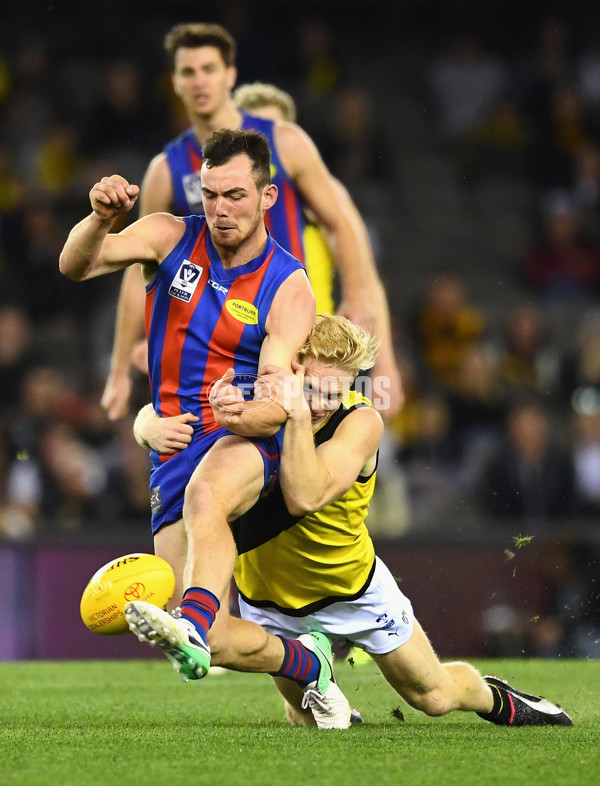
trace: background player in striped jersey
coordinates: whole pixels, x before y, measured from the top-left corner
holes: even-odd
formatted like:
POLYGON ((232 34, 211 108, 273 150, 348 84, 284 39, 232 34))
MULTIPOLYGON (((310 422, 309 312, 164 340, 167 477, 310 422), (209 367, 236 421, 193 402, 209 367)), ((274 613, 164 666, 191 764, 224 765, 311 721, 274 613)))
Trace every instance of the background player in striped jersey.
MULTIPOLYGON (((339 190, 312 141, 303 130, 293 123, 276 123, 240 112, 232 100, 231 92, 237 76, 235 65, 236 45, 229 33, 217 24, 182 24, 174 27, 165 38, 174 91, 181 100, 192 125, 152 160, 143 179, 140 198, 140 216, 161 210, 180 215, 203 212, 199 176, 204 141, 212 131, 222 128, 257 128, 266 134, 271 145, 273 161, 273 182, 279 187, 280 197, 267 218, 267 224, 276 242, 305 263, 303 204, 308 206, 325 229, 334 248, 341 289, 341 300, 337 310, 372 328, 383 341, 376 372, 390 381, 384 416, 392 416, 402 404, 401 381, 394 355, 386 296, 372 257, 364 241, 366 230, 358 212, 349 200, 340 198, 339 190)), ((111 366, 101 401, 111 420, 123 417, 129 408, 131 355, 136 342, 143 334, 143 289, 138 269, 131 267, 125 271, 119 301, 111 366)), ((309 277, 321 309, 325 303, 332 309, 331 277, 323 273, 322 265, 327 265, 327 256, 321 256, 312 266, 308 259, 309 277)))
MULTIPOLYGON (((158 642, 183 677, 197 679, 207 673, 211 658, 205 639, 223 598, 228 598, 236 547, 228 524, 253 505, 277 470, 285 411, 269 400, 247 402, 237 423, 229 430, 218 426, 209 402, 210 386, 232 365, 239 376, 255 376, 260 364, 277 363, 289 368, 298 346, 305 338, 314 322, 314 297, 301 263, 276 244, 265 228, 264 215, 277 199, 277 189, 270 181, 270 150, 266 138, 258 132, 221 130, 206 140, 201 179, 206 216, 177 217, 164 212, 144 217, 116 235, 109 232, 118 215, 131 210, 140 190, 118 175, 103 179, 89 192, 93 212, 71 230, 60 256, 60 270, 78 282, 141 262, 147 282, 146 320, 153 408, 164 417, 189 412, 197 417, 191 447, 176 456, 152 452, 151 499, 155 552, 173 566, 177 579, 175 598, 186 587, 181 604, 182 616, 178 621, 166 615, 173 627, 158 642), (178 647, 172 646, 175 633, 179 635, 178 647)), ((279 673, 300 680, 303 686, 318 692, 322 706, 329 698, 345 705, 349 723, 350 709, 334 682, 328 652, 320 649, 318 637, 290 643, 279 673)), ((138 618, 139 625, 151 625, 149 620, 138 618)))
MULTIPOLYGON (((559 707, 539 697, 521 693, 495 677, 483 677, 468 662, 440 663, 409 602, 385 565, 376 555, 365 522, 374 487, 378 448, 383 429, 381 419, 364 396, 350 388, 360 370, 372 366, 375 348, 373 338, 365 331, 339 316, 320 316, 300 351, 294 373, 277 370, 268 376, 270 396, 277 391, 287 413, 282 452, 280 485, 234 524, 238 554, 235 573, 243 619, 256 622, 270 633, 290 638, 317 629, 340 641, 362 647, 374 658, 388 682, 412 706, 434 717, 456 710, 471 711, 498 725, 571 725, 571 720, 559 707)), ((214 629, 213 663, 245 670, 244 624, 227 617, 226 609, 214 629)), ((166 449, 175 431, 183 445, 190 427, 175 421, 160 421, 147 407, 140 413, 137 428, 148 442, 156 441, 166 449)), ((313 717, 302 704, 303 695, 290 680, 276 678, 277 686, 285 698, 287 715, 296 726, 314 723, 313 717)))

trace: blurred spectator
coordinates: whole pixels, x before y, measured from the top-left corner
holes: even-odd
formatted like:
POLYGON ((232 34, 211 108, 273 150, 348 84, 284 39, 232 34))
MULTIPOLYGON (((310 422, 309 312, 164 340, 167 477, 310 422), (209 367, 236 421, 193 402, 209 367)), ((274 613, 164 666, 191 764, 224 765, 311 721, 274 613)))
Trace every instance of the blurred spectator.
POLYGON ((600 244, 600 146, 592 142, 584 142, 577 150, 573 157, 572 180, 570 191, 575 205, 582 217, 582 228, 585 235, 596 245, 600 244))
POLYGON ((502 96, 508 81, 508 70, 501 60, 485 50, 481 40, 475 35, 464 34, 456 37, 451 41, 447 52, 434 60, 429 73, 429 83, 437 114, 439 128, 443 137, 453 145, 472 132, 485 120, 492 106, 502 96))
POLYGON ((584 218, 570 194, 564 191, 558 191, 545 194, 541 207, 543 223, 537 241, 524 255, 523 266, 524 282, 537 294, 545 298, 561 300, 581 296, 588 297, 597 295, 600 284, 600 247, 589 239, 584 233, 584 218))
POLYGON ((569 411, 571 407, 582 412, 593 412, 600 398, 600 311, 591 310, 584 314, 574 333, 574 339, 561 361, 559 377, 560 387, 561 404, 565 411, 569 411))
POLYGON ((3 135, 6 141, 15 153, 15 163, 17 170, 26 182, 32 179, 37 150, 47 132, 58 116, 61 103, 55 80, 51 78, 51 71, 54 64, 39 34, 31 33, 18 47, 9 64, 11 90, 8 98, 3 135))
POLYGON ((484 469, 479 491, 480 499, 484 511, 498 518, 526 521, 531 525, 543 525, 579 513, 576 496, 573 465, 569 452, 552 434, 550 417, 545 407, 536 401, 524 401, 512 405, 507 415, 506 441, 497 448, 484 469))
POLYGON ((408 443, 399 446, 397 454, 398 462, 404 473, 409 506, 416 527, 434 526, 439 523, 439 514, 456 500, 457 492, 457 473, 459 464, 451 429, 451 417, 449 408, 444 398, 435 394, 426 394, 420 400, 417 412, 416 436, 408 443))
POLYGON ((54 530, 68 530, 83 529, 90 520, 94 518, 94 509, 99 504, 106 486, 107 480, 105 469, 97 453, 85 444, 71 423, 56 421, 45 425, 39 435, 37 450, 39 474, 38 478, 39 490, 37 495, 40 500, 40 513, 47 526, 54 530))
POLYGON ((501 437, 503 430, 505 407, 498 379, 496 361, 491 352, 481 345, 474 345, 464 353, 454 389, 447 396, 451 420, 451 431, 461 466, 461 476, 463 485, 470 487, 477 480, 482 464, 501 437))
POLYGON ((498 379, 504 400, 508 401, 528 393, 540 393, 552 398, 556 392, 559 361, 559 353, 552 342, 547 321, 542 309, 534 303, 528 302, 512 308, 506 316, 498 358, 498 379))
POLYGON ((35 187, 42 193, 47 192, 70 199, 74 186, 85 170, 85 161, 80 148, 80 135, 76 128, 68 122, 57 122, 49 127, 41 140, 35 156, 35 166, 32 174, 35 187))
POLYGON ((26 312, 15 305, 0 306, 0 379, 2 383, 0 387, 0 423, 6 418, 14 417, 21 398, 21 391, 24 378, 34 361, 32 346, 32 324, 26 312))
POLYGON ((432 276, 428 283, 423 301, 417 310, 414 320, 414 333, 417 350, 426 372, 433 382, 448 390, 456 387, 463 359, 468 350, 483 338, 486 325, 483 313, 468 301, 465 282, 460 274, 450 271, 442 271, 432 276))
MULTIPOLYGON (((42 439, 45 430, 69 418, 79 405, 77 399, 69 394, 65 381, 57 372, 47 367, 37 366, 30 369, 24 377, 21 390, 21 406, 5 424, 7 456, 6 479, 1 517, 4 534, 17 539, 39 534, 42 529, 42 511, 45 503, 44 494, 45 489, 43 467, 40 455, 42 439)), ((50 461, 61 459, 49 455, 50 461)))
POLYGON ((367 92, 357 86, 349 86, 337 92, 332 102, 331 117, 327 132, 321 139, 320 149, 333 174, 339 178, 358 198, 363 187, 367 185, 381 186, 392 182, 392 167, 388 147, 381 120, 377 116, 372 100, 367 92))
POLYGON ((516 101, 508 96, 502 96, 491 106, 489 111, 473 129, 464 135, 456 151, 458 174, 467 179, 468 183, 472 181, 483 182, 490 178, 514 179, 531 178, 531 148, 533 141, 532 130, 516 101))
POLYGON ((573 426, 572 447, 575 478, 575 488, 582 505, 582 513, 597 516, 600 512, 600 395, 598 395, 595 406, 582 407, 579 402, 575 402, 576 408, 573 415, 573 426))
POLYGON ((71 392, 64 376, 48 366, 35 366, 25 374, 22 390, 21 406, 4 425, 5 484, 0 501, 0 530, 5 536, 18 539, 36 535, 84 530, 101 522, 104 528, 114 530, 124 524, 128 528, 137 524, 147 528, 149 509, 148 487, 149 457, 131 439, 131 420, 116 425, 108 423, 99 403, 97 390, 85 397, 71 392))
POLYGON ((25 189, 24 184, 18 173, 8 145, 0 143, 0 216, 12 213, 18 209, 22 203, 25 193, 25 189))
POLYGON ((576 63, 572 48, 573 44, 570 27, 564 20, 555 14, 549 13, 540 17, 534 30, 534 37, 531 46, 527 46, 520 65, 517 69, 515 83, 520 90, 521 104, 527 111, 535 126, 539 128, 545 127, 551 111, 552 97, 557 87, 566 84, 573 84, 576 73, 576 63))
POLYGON ((146 88, 140 65, 130 59, 114 58, 105 67, 102 82, 102 95, 90 115, 82 136, 87 157, 99 157, 112 164, 109 171, 124 172, 130 182, 139 182, 144 172, 148 160, 168 137, 169 130, 163 122, 164 110, 146 88), (105 132, 107 128, 111 129, 110 135, 105 132))
POLYGON ((540 189, 568 188, 571 182, 573 164, 574 158, 582 146, 598 141, 598 131, 584 103, 574 87, 570 84, 559 84, 554 89, 550 97, 550 104, 547 117, 538 125, 538 131, 533 149, 533 177, 540 189))
POLYGON ((300 95, 311 96, 315 100, 333 94, 339 82, 341 74, 339 60, 334 47, 334 40, 329 27, 325 21, 314 16, 302 18, 299 22, 297 29, 296 41, 298 46, 298 55, 297 64, 299 80, 297 86, 300 90, 300 95))

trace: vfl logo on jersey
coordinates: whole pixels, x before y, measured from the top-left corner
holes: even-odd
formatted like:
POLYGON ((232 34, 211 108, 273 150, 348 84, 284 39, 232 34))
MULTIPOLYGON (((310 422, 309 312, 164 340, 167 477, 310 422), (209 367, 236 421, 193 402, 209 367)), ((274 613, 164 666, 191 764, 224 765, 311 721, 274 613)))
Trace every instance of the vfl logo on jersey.
POLYGON ((169 290, 170 295, 185 302, 190 302, 201 276, 203 268, 193 263, 188 260, 184 260, 172 281, 169 290))
POLYGON ((247 301, 235 299, 225 301, 225 306, 228 312, 237 320, 246 324, 258 324, 258 309, 253 305, 247 301))
POLYGON ((204 211, 202 199, 201 177, 199 172, 194 172, 183 176, 182 181, 184 191, 191 213, 204 215, 204 211))

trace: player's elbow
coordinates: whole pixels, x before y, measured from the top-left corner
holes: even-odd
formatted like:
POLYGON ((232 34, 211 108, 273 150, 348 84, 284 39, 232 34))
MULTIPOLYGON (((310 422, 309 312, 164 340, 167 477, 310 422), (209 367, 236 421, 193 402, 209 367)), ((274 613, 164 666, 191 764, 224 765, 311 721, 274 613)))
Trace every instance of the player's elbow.
POLYGON ((308 490, 304 492, 295 491, 286 493, 285 488, 283 488, 285 503, 290 514, 295 517, 302 517, 318 511, 323 507, 325 503, 321 497, 312 493, 308 490))
POLYGON ((60 254, 59 261, 59 270, 62 275, 72 280, 76 281, 80 281, 80 272, 74 269, 71 264, 68 256, 64 252, 60 254))
POLYGON ((63 251, 59 257, 59 272, 64 276, 74 281, 79 282, 86 279, 88 272, 88 265, 77 265, 70 254, 63 251))
POLYGON ((301 505, 298 501, 286 499, 286 506, 290 514, 294 517, 303 517, 315 511, 310 510, 306 505, 301 505))

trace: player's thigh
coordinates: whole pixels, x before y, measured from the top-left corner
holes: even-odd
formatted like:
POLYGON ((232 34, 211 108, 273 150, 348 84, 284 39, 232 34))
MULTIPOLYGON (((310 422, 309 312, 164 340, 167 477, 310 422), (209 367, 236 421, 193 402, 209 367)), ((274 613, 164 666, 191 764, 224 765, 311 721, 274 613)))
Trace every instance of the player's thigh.
POLYGON ((183 592, 183 573, 187 556, 187 538, 183 522, 183 520, 164 525, 154 534, 154 546, 155 554, 168 562, 174 571, 175 579, 175 589, 171 600, 168 605, 169 609, 174 608, 180 603, 183 592))
POLYGON ((213 445, 197 466, 186 488, 185 503, 196 505, 207 504, 219 506, 230 521, 247 511, 257 500, 264 486, 264 464, 261 454, 254 444, 248 440, 238 436, 225 436, 213 445), (207 498, 207 488, 210 492, 207 498))
POLYGON ((413 633, 411 637, 407 642, 391 652, 381 655, 372 655, 386 680, 404 697, 417 693, 427 693, 443 686, 449 678, 447 673, 440 662, 419 622, 415 618, 413 633))

